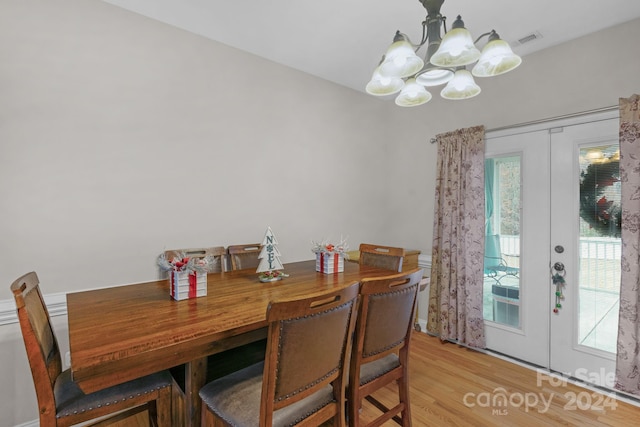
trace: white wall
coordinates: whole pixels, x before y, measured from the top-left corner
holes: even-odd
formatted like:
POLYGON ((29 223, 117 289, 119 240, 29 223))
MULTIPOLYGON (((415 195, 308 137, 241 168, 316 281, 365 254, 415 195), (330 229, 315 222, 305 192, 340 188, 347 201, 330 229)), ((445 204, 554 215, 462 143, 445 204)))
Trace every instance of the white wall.
MULTIPOLYGON (((95 0, 0 0, 0 280, 6 290, 0 300, 10 299, 9 283, 31 269, 39 273, 45 295, 156 279, 155 255, 168 248, 258 242, 269 225, 277 235, 284 262, 311 259, 310 240, 347 235, 353 247, 366 240, 430 251, 434 180, 435 148, 428 140, 440 132, 478 124, 490 128, 617 104, 617 98, 639 91, 640 57, 628 54, 616 58, 615 43, 625 44, 618 52, 635 52, 634 40, 640 39, 639 20, 527 57, 518 71, 492 80, 482 81, 483 92, 478 98, 460 103, 436 99, 422 107, 406 109, 281 66, 95 0)), ((12 426, 37 418, 37 407, 17 325, 0 326, 1 378, 13 378, 13 388, 0 390, 0 426, 12 426), (31 398, 16 399, 25 390, 31 398)), ((56 329, 66 347, 66 317, 56 317, 56 329)))
POLYGON ((168 248, 260 242, 268 225, 277 235, 284 262, 311 258, 311 240, 348 235, 353 246, 364 240, 379 241, 387 221, 386 201, 380 196, 388 192, 389 180, 376 169, 387 163, 387 152, 397 148, 389 143, 384 126, 377 119, 387 106, 365 96, 101 2, 73 0, 53 1, 3 1, 2 22, 2 80, 6 88, 1 107, 3 115, 0 182, 3 242, 0 283, 7 283, 26 271, 36 269, 50 293, 156 279, 155 256, 168 248))

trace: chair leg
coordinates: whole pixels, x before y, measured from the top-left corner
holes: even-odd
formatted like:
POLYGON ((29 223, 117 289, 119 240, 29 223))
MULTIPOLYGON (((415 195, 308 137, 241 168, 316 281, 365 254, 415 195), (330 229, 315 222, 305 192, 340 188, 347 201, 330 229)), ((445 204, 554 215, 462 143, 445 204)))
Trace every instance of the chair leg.
POLYGON ((361 399, 355 395, 350 396, 348 404, 348 423, 349 427, 357 427, 360 425, 359 420, 359 414, 362 404, 361 399))
POLYGON ((338 427, 346 427, 346 419, 345 421, 346 413, 344 412, 338 412, 333 418, 333 426, 338 427))
POLYGON ((149 426, 154 427, 159 427, 158 424, 158 404, 157 400, 155 400, 147 403, 146 407, 147 407, 149 426))
POLYGON ((400 404, 404 403, 404 408, 401 413, 402 419, 402 427, 412 427, 409 391, 408 382, 405 376, 398 380, 399 398, 400 404))
POLYGON ((155 402, 150 405, 155 407, 155 420, 158 427, 171 427, 172 423, 172 392, 171 387, 165 387, 160 389, 158 393, 158 397, 155 402))

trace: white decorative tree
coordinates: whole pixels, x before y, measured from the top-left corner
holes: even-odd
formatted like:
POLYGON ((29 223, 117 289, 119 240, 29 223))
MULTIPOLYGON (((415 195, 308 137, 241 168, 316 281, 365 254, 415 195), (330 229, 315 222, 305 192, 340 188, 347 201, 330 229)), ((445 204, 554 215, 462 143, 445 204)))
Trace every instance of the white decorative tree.
POLYGON ((260 261, 256 272, 260 273, 260 281, 267 282, 279 280, 287 276, 279 271, 284 269, 280 257, 281 255, 277 247, 278 243, 277 240, 270 227, 268 227, 262 242, 262 247, 258 257, 260 261))

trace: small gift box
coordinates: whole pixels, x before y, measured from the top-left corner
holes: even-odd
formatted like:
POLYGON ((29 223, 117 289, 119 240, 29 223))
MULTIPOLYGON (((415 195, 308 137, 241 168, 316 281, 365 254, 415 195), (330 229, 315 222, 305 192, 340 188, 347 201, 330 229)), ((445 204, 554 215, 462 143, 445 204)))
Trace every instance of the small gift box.
POLYGON ((328 274, 343 272, 344 270, 344 260, 347 255, 345 251, 349 250, 345 239, 341 239, 339 243, 336 245, 324 241, 320 243, 313 242, 312 252, 316 253, 316 271, 328 274))
POLYGON ((171 271, 169 275, 170 285, 170 295, 176 300, 181 300, 199 297, 207 295, 207 272, 185 271, 171 271))
POLYGON ((169 279, 170 294, 173 299, 180 300, 199 297, 207 295, 207 275, 216 264, 215 260, 210 256, 200 257, 188 257, 185 253, 181 252, 169 259, 165 253, 158 256, 158 264, 160 268, 168 273, 169 279))
POLYGON ((341 254, 334 252, 320 252, 316 254, 316 271, 328 274, 342 272, 344 271, 344 258, 341 254))

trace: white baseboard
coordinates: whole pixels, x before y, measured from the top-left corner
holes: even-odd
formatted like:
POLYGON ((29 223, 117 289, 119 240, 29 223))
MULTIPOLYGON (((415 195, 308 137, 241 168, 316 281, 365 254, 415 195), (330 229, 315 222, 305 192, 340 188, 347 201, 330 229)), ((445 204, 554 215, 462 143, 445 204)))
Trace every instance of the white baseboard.
POLYGON ((427 333, 426 332, 427 321, 422 319, 418 319, 418 322, 417 322, 420 329, 419 328, 419 332, 427 333))
POLYGON ((39 420, 34 420, 32 421, 13 426, 16 427, 39 427, 39 420))

